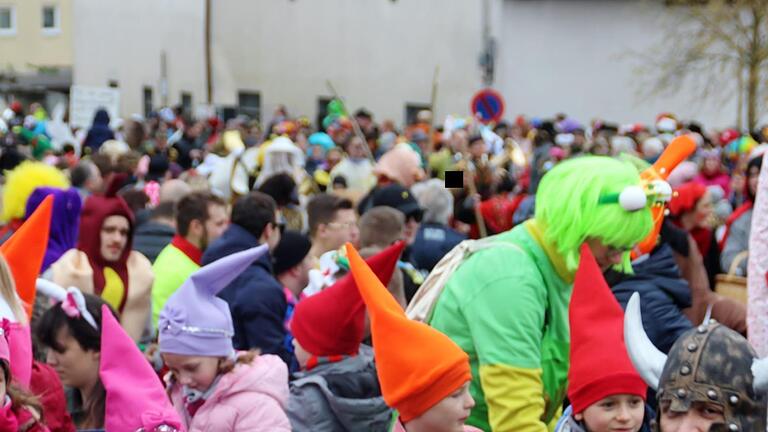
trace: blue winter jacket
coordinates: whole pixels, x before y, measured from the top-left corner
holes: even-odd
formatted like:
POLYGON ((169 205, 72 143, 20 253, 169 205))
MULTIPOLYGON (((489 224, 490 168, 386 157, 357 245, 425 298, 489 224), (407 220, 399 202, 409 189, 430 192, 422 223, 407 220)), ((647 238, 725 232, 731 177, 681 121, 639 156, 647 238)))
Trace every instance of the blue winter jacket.
POLYGON ((106 110, 100 109, 95 114, 92 126, 89 130, 82 146, 90 148, 94 152, 98 150, 104 142, 115 138, 115 136, 109 125, 110 121, 110 117, 106 110))
POLYGON ((423 223, 420 227, 416 235, 414 243, 410 246, 410 261, 417 269, 431 271, 440 260, 457 245, 462 241, 466 240, 466 236, 442 224, 428 223, 423 223))
MULTIPOLYGON (((273 275, 271 257, 268 252, 254 263, 217 295, 228 302, 232 315, 235 333, 233 340, 235 349, 239 350, 260 349, 262 354, 274 354, 279 356, 290 366, 291 355, 284 346, 285 332, 284 322, 287 306, 287 302, 282 286, 273 275)), ((226 256, 258 246, 259 240, 239 225, 231 224, 220 238, 213 242, 204 253, 202 261, 203 266, 226 256)))
POLYGON ((646 260, 633 264, 634 275, 621 275, 618 280, 611 283, 613 293, 624 309, 632 294, 637 291, 640 295, 642 318, 644 328, 650 339, 658 349, 666 353, 681 334, 691 328, 692 324, 681 310, 691 306, 691 295, 689 285, 681 276, 670 246, 665 243, 654 250, 646 260))

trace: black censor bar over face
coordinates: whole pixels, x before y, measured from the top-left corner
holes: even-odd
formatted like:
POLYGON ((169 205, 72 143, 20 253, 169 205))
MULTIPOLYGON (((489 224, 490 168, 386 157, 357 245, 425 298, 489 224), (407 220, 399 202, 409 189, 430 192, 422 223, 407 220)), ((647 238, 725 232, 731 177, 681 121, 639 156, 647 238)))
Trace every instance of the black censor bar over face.
POLYGON ((463 188, 463 171, 445 171, 444 188, 463 188))

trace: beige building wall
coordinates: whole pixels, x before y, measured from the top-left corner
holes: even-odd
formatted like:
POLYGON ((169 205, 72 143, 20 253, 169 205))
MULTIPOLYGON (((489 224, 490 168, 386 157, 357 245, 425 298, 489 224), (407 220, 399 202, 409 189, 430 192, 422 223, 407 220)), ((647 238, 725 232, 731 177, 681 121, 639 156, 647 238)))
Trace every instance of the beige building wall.
POLYGON ((0 7, 9 6, 14 9, 15 21, 15 32, 11 34, 0 33, 0 71, 4 71, 11 67, 17 72, 22 73, 35 72, 38 67, 71 67, 73 63, 73 42, 72 37, 73 31, 72 0, 0 0, 0 7), (56 6, 58 11, 58 31, 43 30, 42 23, 42 12, 43 6, 56 6))

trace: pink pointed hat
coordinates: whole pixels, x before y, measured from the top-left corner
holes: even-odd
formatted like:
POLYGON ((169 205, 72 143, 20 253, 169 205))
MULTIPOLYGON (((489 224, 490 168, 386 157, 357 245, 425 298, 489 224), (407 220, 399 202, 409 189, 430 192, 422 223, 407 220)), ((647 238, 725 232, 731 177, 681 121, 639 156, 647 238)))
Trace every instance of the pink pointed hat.
POLYGON ((17 316, 14 310, 23 310, 22 303, 18 296, 14 295, 9 298, 0 295, 0 328, 4 337, 1 342, 5 347, 0 347, 0 359, 5 360, 9 363, 14 384, 28 390, 31 379, 33 358, 30 325, 26 322, 18 322, 22 317, 17 316), (15 302, 14 308, 10 305, 15 302), (10 353, 5 353, 7 348, 10 353))
POLYGON ((31 381, 33 357, 30 326, 15 322, 9 322, 3 319, 2 326, 5 336, 3 343, 6 343, 9 347, 10 351, 9 355, 10 367, 14 383, 25 389, 28 389, 31 381))
POLYGON ((99 375, 106 392, 105 419, 105 431, 142 431, 153 432, 157 430, 183 432, 182 421, 170 402, 160 380, 148 362, 133 341, 122 328, 107 305, 102 305, 101 357, 99 375))
POLYGON ((0 318, 0 360, 5 361, 8 365, 11 375, 13 383, 28 390, 31 379, 33 355, 32 350, 30 326, 10 321, 6 318, 0 318))
MULTIPOLYGON (((7 325, 2 325, 0 328, 0 345, 0 360, 6 361, 10 367, 11 362, 10 353, 10 349, 9 344, 7 339, 9 334, 6 331, 7 325)), ((2 324, 6 324, 8 320, 3 320, 2 324)))

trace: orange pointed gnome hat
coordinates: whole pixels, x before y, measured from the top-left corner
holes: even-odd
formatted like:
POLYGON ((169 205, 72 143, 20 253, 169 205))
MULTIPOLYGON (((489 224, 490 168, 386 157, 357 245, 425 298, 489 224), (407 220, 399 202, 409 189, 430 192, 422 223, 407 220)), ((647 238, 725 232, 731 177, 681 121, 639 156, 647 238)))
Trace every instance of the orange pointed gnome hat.
POLYGON ((49 194, 34 212, 22 225, 0 248, 0 252, 6 260, 11 270, 16 286, 17 291, 28 317, 31 317, 36 294, 36 283, 43 261, 47 247, 50 228, 54 196, 49 194))
POLYGON ((568 374, 568 397, 571 402, 575 414, 581 413, 584 409, 606 397, 617 394, 631 394, 645 398, 647 386, 635 369, 628 356, 624 341, 623 331, 624 313, 607 284, 597 263, 588 246, 584 244, 581 249, 580 264, 575 276, 574 286, 569 307, 569 318, 571 335, 570 352, 570 364, 568 374))
POLYGON ((467 354, 445 335, 421 322, 409 320, 401 307, 377 277, 351 244, 347 243, 346 248, 352 274, 369 313, 377 370, 383 396, 388 405, 398 410, 403 423, 417 418, 443 399, 447 397, 472 378, 467 354))

